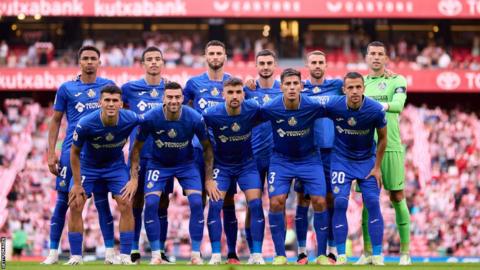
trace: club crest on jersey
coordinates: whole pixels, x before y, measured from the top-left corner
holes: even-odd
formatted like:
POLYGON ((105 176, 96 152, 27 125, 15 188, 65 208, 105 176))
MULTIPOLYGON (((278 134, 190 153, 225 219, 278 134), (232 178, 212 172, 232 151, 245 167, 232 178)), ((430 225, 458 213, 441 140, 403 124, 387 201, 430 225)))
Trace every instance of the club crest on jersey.
POLYGON ((66 185, 66 184, 65 180, 62 180, 59 184, 60 187, 65 187, 66 185))
POLYGON ((315 94, 319 93, 320 91, 321 93, 321 89, 318 87, 314 87, 316 88, 313 88, 312 92, 315 94))
POLYGON ((108 141, 112 141, 114 139, 114 135, 113 134, 109 132, 106 136, 105 139, 108 141))
POLYGON ((218 96, 220 92, 219 91, 215 86, 211 92, 211 95, 214 96, 218 96))
POLYGON ((335 186, 334 190, 333 188, 333 193, 337 194, 341 191, 340 190, 338 186, 335 186))
POLYGON ((228 137, 224 136, 225 135, 221 135, 218 137, 222 143, 226 143, 228 141, 228 137))
POLYGON ((153 188, 154 184, 151 182, 150 181, 147 185, 148 190, 149 189, 153 188))
POLYGON ((378 82, 377 88, 380 90, 385 90, 387 85, 385 82, 380 82, 379 84, 378 82))
POLYGON ((175 130, 173 129, 172 129, 167 133, 169 137, 173 139, 174 138, 178 135, 177 134, 175 130))
POLYGON ((270 193, 275 191, 275 189, 273 185, 270 185, 269 190, 270 193))
POLYGON ((72 137, 73 137, 73 140, 76 141, 78 140, 78 133, 75 131, 77 130, 75 130, 72 137))
POLYGON ((356 125, 357 123, 354 117, 350 117, 347 122, 351 127, 352 125, 352 127, 356 125))
POLYGON ((160 96, 159 95, 158 91, 154 88, 150 93, 150 96, 155 98, 156 97, 160 96))
POLYGON ((289 118, 288 123, 290 126, 295 126, 297 123, 297 119, 296 121, 295 117, 291 116, 293 117, 289 118))
POLYGON ((237 132, 239 131, 241 127, 240 126, 238 123, 234 122, 231 127, 232 131, 237 132))
POLYGON ((264 104, 269 102, 271 99, 267 93, 263 98, 263 102, 264 104))
POLYGON ((93 89, 89 89, 87 93, 88 97, 92 98, 96 96, 96 93, 93 89))

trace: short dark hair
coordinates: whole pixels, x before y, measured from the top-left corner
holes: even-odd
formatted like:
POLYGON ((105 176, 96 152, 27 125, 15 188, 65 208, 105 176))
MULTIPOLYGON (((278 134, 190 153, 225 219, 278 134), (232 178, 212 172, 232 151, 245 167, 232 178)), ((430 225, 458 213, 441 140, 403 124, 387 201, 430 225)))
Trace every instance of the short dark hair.
POLYGON ((104 87, 103 87, 100 92, 102 96, 103 93, 115 94, 119 94, 122 95, 122 91, 118 86, 114 85, 108 85, 104 87))
POLYGON ((280 77, 281 78, 281 82, 283 82, 286 77, 295 76, 299 77, 300 81, 301 79, 301 75, 300 71, 297 70, 292 68, 288 68, 284 70, 283 70, 280 77))
POLYGON ((379 41, 372 41, 374 42, 370 42, 367 46, 367 54, 369 49, 371 47, 383 47, 385 51, 385 53, 387 53, 387 49, 384 43, 379 41))
POLYGON ((99 49, 94 46, 88 45, 84 46, 83 46, 78 50, 77 57, 79 60, 81 56, 81 54, 85 51, 95 51, 97 54, 99 59, 100 57, 100 53, 99 49))
POLYGON ((224 43, 218 40, 212 40, 208 42, 205 47, 205 52, 209 47, 214 46, 219 46, 223 48, 225 51, 226 49, 226 47, 224 43))
POLYGON ((178 89, 182 90, 182 88, 180 84, 176 82, 172 81, 168 81, 170 82, 165 83, 165 90, 174 90, 178 89))
POLYGON ((163 55, 162 51, 158 48, 154 46, 151 46, 147 48, 142 52, 141 60, 143 63, 145 59, 144 58, 146 53, 151 52, 159 52, 161 56, 161 57, 163 61, 163 55))
POLYGON ((263 56, 272 56, 276 62, 277 59, 277 57, 275 53, 276 52, 271 51, 273 50, 266 49, 262 49, 264 50, 259 51, 256 56, 255 60, 259 59, 258 58, 258 57, 263 56))
POLYGON ((346 79, 354 79, 361 78, 362 82, 364 82, 364 78, 363 77, 360 73, 356 72, 348 72, 344 77, 343 81, 344 81, 345 84, 346 79))
POLYGON ((223 86, 224 88, 228 86, 242 86, 242 88, 244 84, 243 82, 240 78, 236 77, 231 77, 229 78, 223 82, 223 86))

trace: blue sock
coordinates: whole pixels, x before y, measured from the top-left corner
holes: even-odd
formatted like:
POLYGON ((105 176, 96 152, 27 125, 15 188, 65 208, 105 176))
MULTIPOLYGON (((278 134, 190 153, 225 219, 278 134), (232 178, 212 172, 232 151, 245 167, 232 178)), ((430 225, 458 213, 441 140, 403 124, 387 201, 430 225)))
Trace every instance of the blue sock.
POLYGON ((250 221, 250 225, 252 240, 253 243, 251 253, 262 253, 262 247, 264 236, 265 225, 265 221, 261 199, 254 199, 248 203, 248 208, 249 206, 251 216, 250 221))
POLYGON ((168 208, 159 208, 158 213, 160 225, 160 234, 159 238, 160 244, 160 250, 165 250, 165 243, 167 238, 168 224, 168 208))
POLYGON ((278 256, 286 256, 285 245, 285 234, 286 230, 285 227, 285 221, 284 214, 283 212, 279 212, 275 213, 269 212, 269 220, 272 237, 274 244, 277 257, 278 256))
POLYGON ((143 208, 133 208, 134 222, 134 235, 132 245, 132 250, 139 250, 139 240, 142 227, 142 216, 143 208))
POLYGON ((60 240, 63 230, 65 222, 65 218, 68 207, 68 192, 57 191, 57 196, 55 208, 53 214, 51 218, 50 229, 50 249, 58 249, 60 240))
POLYGON ((83 233, 79 232, 70 232, 69 231, 68 236, 70 247, 71 255, 77 255, 82 256, 83 238, 83 233))
POLYGON ((333 232, 333 218, 334 208, 332 207, 333 208, 328 208, 329 217, 329 221, 328 238, 328 245, 329 247, 333 247, 337 246, 335 244, 333 232))
POLYGON ((152 251, 156 251, 160 249, 159 245, 159 241, 160 225, 158 214, 158 210, 160 198, 158 195, 150 195, 146 196, 145 201, 144 223, 146 232, 150 245, 152 251))
POLYGON ((369 196, 364 198, 364 202, 368 212, 368 230, 371 240, 372 247, 372 251, 373 255, 381 255, 382 250, 382 246, 384 227, 384 223, 380 208, 379 200, 378 196, 369 196))
POLYGON ((192 252, 199 252, 202 239, 203 235, 204 224, 203 207, 202 198, 201 194, 193 193, 188 196, 188 199, 190 207, 190 218, 189 231, 191 239, 192 247, 192 252))
POLYGON ((238 224, 235 212, 235 206, 233 205, 224 205, 223 210, 224 223, 223 225, 227 241, 228 251, 228 253, 235 253, 236 255, 236 244, 237 240, 238 224))
POLYGON ((316 233, 317 243, 317 256, 324 255, 326 255, 327 242, 329 225, 330 221, 329 214, 327 210, 322 211, 324 212, 314 212, 314 228, 316 233))
POLYGON ((132 243, 134 235, 134 231, 123 231, 125 232, 120 232, 120 254, 125 254, 130 255, 132 248, 132 243))
POLYGON ((301 247, 306 247, 306 241, 309 223, 308 222, 308 213, 309 207, 305 207, 300 205, 298 205, 296 210, 295 223, 297 236, 298 246, 301 247))
POLYGON ((340 255, 345 255, 345 245, 348 232, 348 224, 347 220, 346 213, 348 206, 348 198, 342 197, 337 197, 334 201, 334 206, 335 208, 332 222, 334 227, 334 237, 337 249, 337 253, 340 255))
MULTIPOLYGON (((253 253, 253 241, 250 227, 245 227, 245 233, 248 247, 250 251, 250 253, 253 253)), ((245 224, 245 226, 248 226, 248 224, 245 224)), ((251 216, 250 219, 251 221, 251 216)))
POLYGON ((108 198, 108 193, 94 193, 94 200, 97 210, 99 218, 99 222, 105 245, 106 248, 114 248, 114 228, 113 217, 110 208, 108 198))
POLYGON ((211 200, 209 202, 209 207, 207 223, 208 230, 212 248, 212 253, 221 253, 221 246, 220 244, 222 232, 222 226, 220 214, 223 206, 224 200, 215 201, 211 200))

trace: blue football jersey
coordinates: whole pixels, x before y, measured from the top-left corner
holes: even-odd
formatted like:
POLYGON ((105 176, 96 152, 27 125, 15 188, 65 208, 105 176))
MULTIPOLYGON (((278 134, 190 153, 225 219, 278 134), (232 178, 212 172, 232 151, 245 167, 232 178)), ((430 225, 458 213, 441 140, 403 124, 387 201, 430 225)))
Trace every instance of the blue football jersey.
MULTIPOLYGON (((253 129, 252 142, 253 153, 257 155, 260 153, 268 152, 272 149, 273 145, 273 141, 272 128, 270 122, 266 122, 257 126, 253 129)), ((246 99, 252 99, 258 102, 259 104, 264 105, 266 104, 276 97, 282 94, 281 89, 281 85, 279 81, 275 81, 272 88, 261 88, 257 80, 256 85, 256 89, 257 90, 253 91, 246 87, 244 88, 246 99)))
POLYGON ((370 158, 376 154, 376 144, 374 138, 375 128, 383 128, 386 124, 385 112, 382 105, 369 97, 365 97, 362 106, 357 110, 353 110, 347 107, 346 96, 340 96, 338 97, 331 97, 324 103, 327 111, 327 116, 333 120, 335 127, 335 139, 333 152, 339 156, 350 159, 357 160, 365 160, 370 158))
POLYGON ((210 80, 207 73, 203 73, 203 74, 190 78, 187 82, 184 89, 184 104, 188 104, 189 101, 192 101, 193 108, 199 113, 203 113, 208 108, 216 105, 224 101, 222 94, 223 88, 223 82, 228 79, 231 75, 224 73, 222 81, 214 81, 210 80))
POLYGON ((97 77, 95 83, 84 83, 78 78, 73 81, 69 81, 62 84, 57 91, 54 103, 54 110, 65 113, 67 121, 67 128, 65 138, 62 145, 62 152, 69 151, 72 143, 72 136, 78 121, 84 116, 99 108, 100 90, 107 85, 114 85, 114 82, 105 78, 97 77))
MULTIPOLYGON (((144 78, 141 79, 127 82, 121 87, 122 91, 122 99, 124 103, 128 104, 130 110, 131 110, 138 114, 143 114, 152 109, 161 105, 162 103, 164 92, 164 79, 157 85, 149 85, 144 78)), ((150 138, 145 141, 145 143, 140 154, 140 158, 151 158, 151 150, 153 146, 153 140, 150 138)), ((138 132, 136 127, 130 136, 130 152, 137 133, 138 132)))
POLYGON ((113 126, 104 126, 101 117, 101 111, 100 109, 80 119, 72 135, 74 145, 82 149, 81 156, 81 164, 89 167, 104 168, 116 164, 125 163, 124 157, 122 149, 126 143, 129 136, 134 128, 141 123, 142 116, 139 116, 132 111, 121 109, 119 113, 119 117, 117 125, 113 126))
MULTIPOLYGON (((304 84, 304 89, 302 92, 302 94, 318 100, 320 101, 326 97, 324 96, 334 96, 343 95, 342 89, 343 85, 343 81, 339 79, 325 79, 322 85, 314 85, 307 79, 304 84)), ((316 120, 314 129, 315 133, 314 137, 315 145, 319 148, 332 148, 334 143, 334 128, 333 121, 328 118, 320 118, 316 120)))
POLYGON ((317 118, 325 116, 325 109, 322 104, 308 97, 301 95, 300 100, 299 108, 294 110, 286 110, 283 100, 283 94, 265 105, 261 109, 263 119, 271 121, 273 133, 274 151, 290 158, 304 158, 315 152, 313 128, 314 128, 314 123, 317 118))
POLYGON ((194 160, 192 138, 196 135, 201 140, 208 139, 204 122, 201 115, 191 108, 187 106, 182 106, 182 111, 179 119, 175 121, 166 120, 162 107, 158 107, 147 112, 144 116, 144 122, 140 125, 140 129, 136 139, 140 141, 145 141, 150 135, 153 140, 152 158, 148 163, 156 166, 167 167, 171 167, 183 164, 194 160))
POLYGON ((241 106, 241 114, 233 116, 228 115, 225 103, 221 103, 208 109, 203 115, 205 123, 212 132, 214 139, 214 149, 215 161, 224 164, 242 164, 253 158, 252 145, 252 130, 256 123, 260 122, 260 107, 256 101, 252 100, 245 100, 241 106))

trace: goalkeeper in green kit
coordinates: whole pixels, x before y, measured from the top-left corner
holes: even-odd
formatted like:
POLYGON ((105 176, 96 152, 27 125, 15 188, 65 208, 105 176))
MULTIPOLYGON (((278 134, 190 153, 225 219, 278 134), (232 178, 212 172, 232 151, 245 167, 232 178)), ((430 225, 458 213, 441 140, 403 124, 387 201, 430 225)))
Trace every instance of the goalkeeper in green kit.
MULTIPOLYGON (((367 47, 366 61, 369 68, 369 73, 365 78, 365 95, 375 99, 383 105, 386 111, 387 123, 387 147, 383 159, 381 167, 382 177, 384 186, 390 193, 390 199, 395 210, 397 227, 400 235, 400 260, 399 265, 411 265, 411 260, 409 254, 410 232, 410 217, 409 210, 407 206, 404 191, 405 185, 404 181, 405 177, 404 164, 404 148, 401 142, 399 127, 399 114, 403 110, 406 98, 406 88, 407 84, 405 78, 399 74, 395 75, 385 76, 385 65, 388 60, 386 48, 382 42, 375 41, 370 43, 367 47)), ((368 213, 364 206, 362 216, 362 227, 364 242, 364 253, 357 262, 356 264, 371 264, 371 250, 372 248, 368 231, 368 213)))

